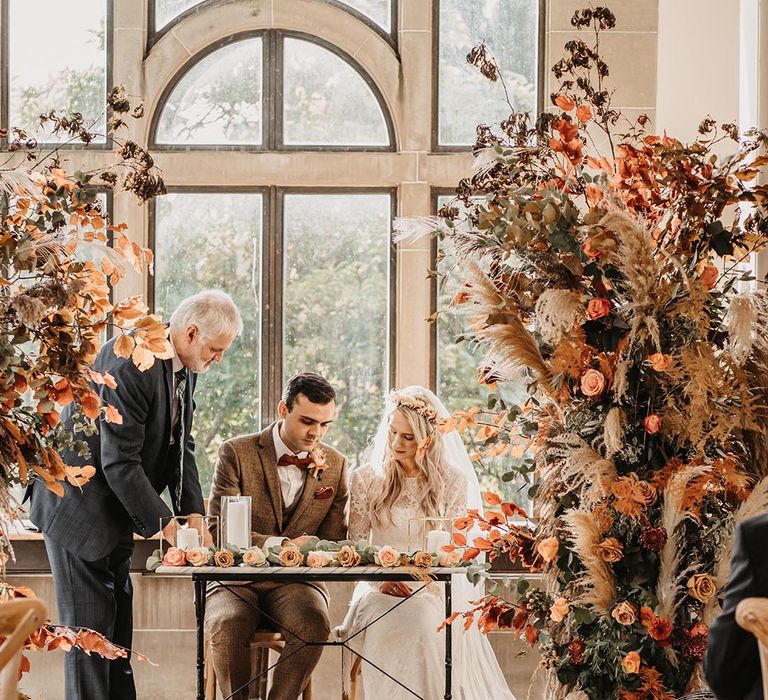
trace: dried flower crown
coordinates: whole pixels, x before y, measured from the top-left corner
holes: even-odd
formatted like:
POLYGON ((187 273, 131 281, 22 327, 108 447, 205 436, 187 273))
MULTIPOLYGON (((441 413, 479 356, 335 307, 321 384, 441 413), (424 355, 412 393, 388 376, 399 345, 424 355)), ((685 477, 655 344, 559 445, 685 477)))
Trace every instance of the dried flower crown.
POLYGON ((394 391, 390 393, 390 402, 397 408, 407 408, 414 411, 422 416, 429 422, 435 425, 439 422, 439 417, 436 410, 425 400, 418 397, 402 394, 394 391))

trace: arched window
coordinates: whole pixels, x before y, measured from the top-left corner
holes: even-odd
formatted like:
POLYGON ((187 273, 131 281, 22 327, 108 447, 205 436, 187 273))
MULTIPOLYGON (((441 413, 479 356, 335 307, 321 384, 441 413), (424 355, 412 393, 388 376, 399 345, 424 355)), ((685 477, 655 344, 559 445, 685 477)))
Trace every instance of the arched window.
POLYGON ((224 146, 263 148, 360 149, 392 149, 392 123, 385 112, 381 96, 374 84, 349 57, 339 50, 304 36, 269 31, 259 35, 240 38, 204 52, 181 70, 161 108, 155 129, 154 144, 159 147, 224 146), (265 80, 263 66, 268 66, 273 79, 265 80))

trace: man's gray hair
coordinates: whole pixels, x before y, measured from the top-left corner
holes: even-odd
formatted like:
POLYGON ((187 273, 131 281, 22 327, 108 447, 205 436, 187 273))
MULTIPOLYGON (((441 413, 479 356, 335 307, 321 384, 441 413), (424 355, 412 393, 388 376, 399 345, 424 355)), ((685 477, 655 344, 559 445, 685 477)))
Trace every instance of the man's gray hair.
POLYGON ((239 311, 230 296, 221 290, 209 289, 200 292, 181 301, 171 316, 170 321, 171 330, 183 330, 192 325, 196 326, 204 338, 210 338, 225 333, 237 336, 243 331, 243 324, 239 311))

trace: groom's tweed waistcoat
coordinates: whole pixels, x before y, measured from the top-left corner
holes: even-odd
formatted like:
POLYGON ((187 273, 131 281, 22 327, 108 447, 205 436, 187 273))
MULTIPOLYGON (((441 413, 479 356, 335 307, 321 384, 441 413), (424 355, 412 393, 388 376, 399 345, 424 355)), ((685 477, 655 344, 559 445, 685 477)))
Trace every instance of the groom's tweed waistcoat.
POLYGON ((304 534, 316 535, 322 539, 337 540, 345 539, 347 535, 348 473, 346 458, 330 446, 321 445, 325 452, 326 466, 319 481, 314 473, 307 473, 304 485, 294 503, 287 507, 283 504, 272 432, 273 424, 261 432, 236 437, 224 443, 220 448, 208 505, 208 515, 220 516, 221 497, 231 495, 252 496, 252 540, 254 545, 261 547, 269 536, 298 537, 304 534))

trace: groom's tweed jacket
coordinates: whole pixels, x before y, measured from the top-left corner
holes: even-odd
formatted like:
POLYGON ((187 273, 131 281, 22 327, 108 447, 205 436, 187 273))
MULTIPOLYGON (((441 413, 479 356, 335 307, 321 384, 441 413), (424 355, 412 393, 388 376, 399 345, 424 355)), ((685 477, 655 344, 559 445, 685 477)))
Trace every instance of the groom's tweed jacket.
POLYGON ((307 473, 304 486, 289 517, 285 517, 272 432, 273 424, 261 432, 236 437, 225 442, 219 450, 208 506, 208 515, 221 516, 221 500, 223 496, 239 495, 252 496, 252 539, 254 545, 262 546, 269 536, 295 538, 304 534, 315 535, 322 539, 337 541, 347 538, 347 515, 349 497, 347 461, 345 457, 331 447, 322 444, 327 465, 319 481, 314 474, 307 473))

